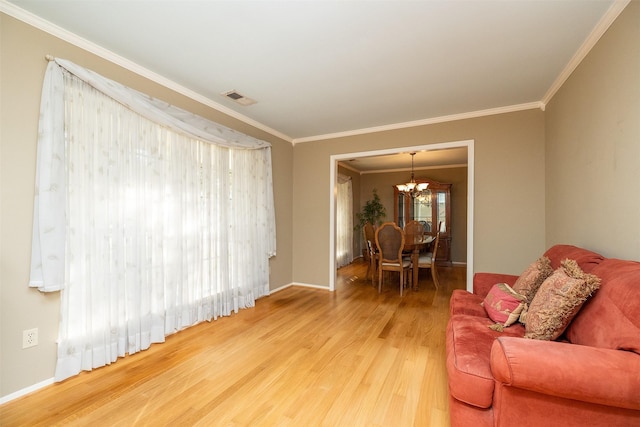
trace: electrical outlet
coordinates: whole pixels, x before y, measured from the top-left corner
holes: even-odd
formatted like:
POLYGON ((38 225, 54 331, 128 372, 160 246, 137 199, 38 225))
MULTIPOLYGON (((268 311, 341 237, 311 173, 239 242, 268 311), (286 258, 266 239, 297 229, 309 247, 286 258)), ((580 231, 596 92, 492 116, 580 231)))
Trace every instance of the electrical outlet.
POLYGON ((35 346, 38 344, 38 328, 33 328, 35 329, 24 330, 23 333, 23 349, 35 346))

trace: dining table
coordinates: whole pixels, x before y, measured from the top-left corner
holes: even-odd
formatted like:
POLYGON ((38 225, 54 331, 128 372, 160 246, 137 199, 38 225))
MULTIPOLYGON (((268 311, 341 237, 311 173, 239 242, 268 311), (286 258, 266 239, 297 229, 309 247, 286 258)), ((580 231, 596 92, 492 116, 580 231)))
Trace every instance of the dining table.
POLYGON ((403 252, 407 253, 411 253, 412 269, 412 284, 413 290, 418 290, 418 281, 419 267, 418 267, 420 251, 427 247, 435 240, 435 236, 423 234, 405 234, 405 242, 403 248, 403 252))

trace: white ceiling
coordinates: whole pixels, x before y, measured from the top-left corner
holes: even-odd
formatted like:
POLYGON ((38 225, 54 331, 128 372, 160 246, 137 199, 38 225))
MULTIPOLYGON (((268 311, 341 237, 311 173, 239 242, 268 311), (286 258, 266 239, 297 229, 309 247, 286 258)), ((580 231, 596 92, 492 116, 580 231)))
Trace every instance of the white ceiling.
POLYGON ((195 94, 206 103, 295 143, 382 128, 391 128, 467 115, 541 107, 596 33, 604 31, 616 9, 628 1, 601 0, 345 1, 122 1, 0 0, 2 10, 66 39, 96 48, 90 50, 126 65, 135 64, 136 70, 167 80, 184 93, 195 94), (244 107, 219 94, 234 89, 258 103, 244 107))

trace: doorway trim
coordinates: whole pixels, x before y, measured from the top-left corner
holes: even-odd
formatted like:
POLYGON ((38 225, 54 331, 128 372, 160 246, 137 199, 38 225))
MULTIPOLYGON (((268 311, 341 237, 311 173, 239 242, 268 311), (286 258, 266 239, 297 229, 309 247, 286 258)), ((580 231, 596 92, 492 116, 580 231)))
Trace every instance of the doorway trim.
POLYGON ((467 264, 466 285, 467 291, 472 291, 473 268, 474 204, 474 140, 464 140, 458 141, 387 149, 352 153, 330 155, 330 225, 329 284, 329 290, 334 292, 337 275, 335 249, 336 239, 337 179, 337 165, 338 161, 357 158, 395 154, 414 151, 429 151, 463 147, 467 147, 467 264))

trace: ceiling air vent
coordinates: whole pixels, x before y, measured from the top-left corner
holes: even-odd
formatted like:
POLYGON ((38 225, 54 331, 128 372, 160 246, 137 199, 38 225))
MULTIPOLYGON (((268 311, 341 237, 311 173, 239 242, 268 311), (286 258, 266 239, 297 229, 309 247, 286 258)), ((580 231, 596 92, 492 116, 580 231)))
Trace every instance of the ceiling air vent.
POLYGON ((241 94, 234 90, 230 90, 232 91, 224 92, 220 95, 222 95, 244 106, 248 106, 256 103, 258 101, 256 101, 241 94))

